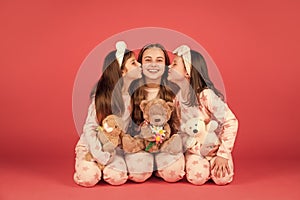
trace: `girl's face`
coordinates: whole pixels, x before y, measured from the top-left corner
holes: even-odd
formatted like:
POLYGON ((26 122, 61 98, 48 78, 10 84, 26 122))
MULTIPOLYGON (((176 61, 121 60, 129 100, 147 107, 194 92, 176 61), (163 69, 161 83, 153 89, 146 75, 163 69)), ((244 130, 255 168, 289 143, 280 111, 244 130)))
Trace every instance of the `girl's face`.
POLYGON ((141 78, 142 76, 142 72, 141 65, 136 59, 134 55, 132 55, 125 63, 125 69, 123 71, 123 76, 125 76, 125 75, 129 78, 134 79, 141 78))
POLYGON ((146 81, 147 83, 147 80, 156 81, 154 80, 160 81, 165 69, 165 58, 164 53, 160 48, 154 47, 152 48, 150 48, 144 51, 142 58, 142 66, 143 74, 145 75, 146 81))
POLYGON ((173 61, 169 67, 168 76, 168 80, 171 81, 175 83, 177 83, 187 78, 187 73, 182 57, 176 55, 173 61))

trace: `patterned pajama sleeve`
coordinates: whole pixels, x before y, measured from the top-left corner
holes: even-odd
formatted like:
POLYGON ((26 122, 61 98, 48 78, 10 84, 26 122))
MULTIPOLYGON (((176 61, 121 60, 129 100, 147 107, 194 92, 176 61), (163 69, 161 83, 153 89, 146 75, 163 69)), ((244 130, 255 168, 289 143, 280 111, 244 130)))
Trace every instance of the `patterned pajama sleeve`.
POLYGON ((204 89, 200 94, 199 98, 201 103, 212 116, 212 119, 216 120, 219 124, 220 129, 219 136, 220 141, 221 139, 221 144, 217 153, 217 155, 227 159, 231 158, 231 154, 234 144, 237 133, 238 127, 238 121, 235 116, 229 108, 227 104, 223 101, 215 94, 213 90, 209 89, 204 89))
POLYGON ((100 142, 97 137, 97 130, 98 124, 96 114, 95 103, 94 98, 93 100, 89 107, 88 111, 88 115, 86 119, 86 121, 83 128, 83 136, 88 145, 89 149, 89 150, 93 156, 93 157, 97 162, 103 164, 101 165, 106 165, 110 158, 110 153, 102 151, 102 146, 100 142))

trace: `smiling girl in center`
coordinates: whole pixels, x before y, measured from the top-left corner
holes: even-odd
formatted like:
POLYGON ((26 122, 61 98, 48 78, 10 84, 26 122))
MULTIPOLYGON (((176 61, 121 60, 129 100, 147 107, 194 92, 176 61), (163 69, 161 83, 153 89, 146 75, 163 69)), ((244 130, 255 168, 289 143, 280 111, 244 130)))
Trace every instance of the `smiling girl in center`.
MULTIPOLYGON (((133 136, 139 134, 140 130, 140 126, 144 121, 142 112, 140 108, 140 104, 142 100, 151 100, 155 98, 163 99, 168 102, 174 102, 176 90, 178 87, 167 80, 168 72, 168 66, 170 62, 167 52, 161 44, 150 44, 143 47, 139 53, 138 60, 142 65, 142 73, 143 77, 134 81, 129 88, 129 93, 131 94, 132 104, 132 109, 131 116, 132 120, 129 126, 128 132, 133 136)), ((168 182, 175 182, 183 178, 184 174, 184 167, 185 163, 183 153, 179 153, 174 155, 162 152, 153 154, 145 151, 140 151, 136 153, 129 153, 125 154, 125 159, 129 174, 129 179, 138 182, 143 182, 151 176, 153 171, 157 169, 156 175, 168 182)), ((179 124, 177 113, 174 111, 171 116, 171 118, 168 122, 170 125, 172 133, 177 133, 179 124)))

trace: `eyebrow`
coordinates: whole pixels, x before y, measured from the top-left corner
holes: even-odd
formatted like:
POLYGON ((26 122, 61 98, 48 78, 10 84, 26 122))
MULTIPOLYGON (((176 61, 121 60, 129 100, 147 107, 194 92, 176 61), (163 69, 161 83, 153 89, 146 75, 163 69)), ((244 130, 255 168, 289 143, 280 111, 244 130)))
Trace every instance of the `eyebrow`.
MULTIPOLYGON (((147 58, 153 58, 150 56, 145 56, 144 59, 147 58)), ((164 59, 164 57, 160 56, 155 58, 160 58, 164 59)))
POLYGON ((133 61, 135 60, 135 58, 131 58, 128 60, 133 61))

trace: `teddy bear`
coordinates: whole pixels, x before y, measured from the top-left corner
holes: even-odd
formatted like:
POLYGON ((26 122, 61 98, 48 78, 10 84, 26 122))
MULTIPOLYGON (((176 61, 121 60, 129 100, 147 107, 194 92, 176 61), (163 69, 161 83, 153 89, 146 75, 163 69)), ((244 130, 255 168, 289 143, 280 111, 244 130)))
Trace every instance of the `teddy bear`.
POLYGON ((154 99, 149 101, 145 100, 141 101, 140 106, 142 113, 143 111, 144 122, 140 126, 141 130, 139 135, 133 137, 126 135, 126 137, 122 139, 123 141, 123 148, 125 152, 129 153, 133 153, 142 150, 149 152, 157 152, 159 151, 174 154, 178 153, 182 151, 182 146, 181 137, 177 134, 171 134, 171 130, 170 126, 168 122, 171 116, 174 106, 172 102, 167 102, 162 99, 154 99))
POLYGON ((215 132, 215 131, 218 127, 218 123, 214 120, 209 121, 207 124, 204 121, 204 120, 198 117, 193 117, 195 118, 191 118, 185 123, 181 126, 182 134, 183 147, 186 151, 187 150, 194 148, 196 149, 197 152, 208 159, 212 158, 208 156, 208 154, 213 147, 217 145, 220 145, 220 141, 218 137, 215 132))
MULTIPOLYGON (((102 146, 102 150, 105 152, 109 152, 111 156, 109 161, 107 163, 111 162, 116 152, 115 148, 121 144, 121 139, 124 134, 123 127, 123 122, 121 118, 115 115, 111 114, 106 117, 102 122, 102 126, 98 126, 97 131, 97 136, 102 146)), ((88 161, 94 161, 92 154, 89 151, 84 158, 88 161)), ((102 169, 105 167, 101 163, 97 163, 100 169, 102 169)))
POLYGON ((205 122, 200 118, 196 117, 188 119, 185 123, 184 122, 181 126, 181 129, 182 133, 181 133, 183 144, 183 146, 184 150, 189 149, 195 145, 196 143, 196 135, 200 137, 203 137, 201 136, 205 135, 205 122))

